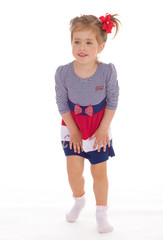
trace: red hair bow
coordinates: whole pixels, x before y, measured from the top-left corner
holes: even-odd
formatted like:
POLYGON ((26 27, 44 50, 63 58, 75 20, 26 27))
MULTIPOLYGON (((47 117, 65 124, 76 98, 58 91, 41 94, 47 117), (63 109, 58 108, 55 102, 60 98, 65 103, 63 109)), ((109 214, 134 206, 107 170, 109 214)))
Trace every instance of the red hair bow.
POLYGON ((114 23, 111 21, 111 15, 107 13, 106 13, 105 17, 103 16, 99 17, 100 21, 102 21, 104 23, 102 27, 102 29, 106 31, 106 33, 111 33, 113 27, 115 27, 114 23))

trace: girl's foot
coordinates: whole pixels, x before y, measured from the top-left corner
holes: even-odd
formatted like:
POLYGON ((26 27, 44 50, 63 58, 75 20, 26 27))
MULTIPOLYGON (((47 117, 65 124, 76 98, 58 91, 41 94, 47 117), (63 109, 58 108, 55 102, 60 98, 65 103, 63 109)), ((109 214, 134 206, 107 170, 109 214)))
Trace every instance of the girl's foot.
POLYGON ((96 219, 98 227, 99 234, 100 233, 107 233, 113 231, 113 227, 108 223, 107 218, 107 211, 108 207, 106 206, 101 206, 97 205, 96 212, 96 219))
POLYGON ((84 195, 80 197, 74 197, 75 201, 75 203, 73 207, 70 212, 66 215, 66 220, 69 222, 74 222, 78 219, 79 215, 85 204, 85 199, 84 195))

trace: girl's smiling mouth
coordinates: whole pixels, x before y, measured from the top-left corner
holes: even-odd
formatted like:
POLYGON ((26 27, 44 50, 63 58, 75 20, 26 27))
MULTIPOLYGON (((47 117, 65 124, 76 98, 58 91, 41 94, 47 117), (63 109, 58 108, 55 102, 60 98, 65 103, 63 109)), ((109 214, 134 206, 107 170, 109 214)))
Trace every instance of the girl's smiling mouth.
POLYGON ((83 53, 79 53, 78 56, 83 57, 89 56, 87 54, 83 53))

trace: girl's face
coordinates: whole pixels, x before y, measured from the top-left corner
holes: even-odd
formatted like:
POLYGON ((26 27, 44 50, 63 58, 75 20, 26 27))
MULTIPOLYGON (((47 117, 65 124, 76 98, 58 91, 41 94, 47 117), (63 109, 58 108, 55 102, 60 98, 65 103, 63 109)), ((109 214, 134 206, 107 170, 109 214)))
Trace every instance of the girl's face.
POLYGON ((105 45, 106 44, 103 44, 99 45, 96 39, 95 33, 90 30, 84 30, 82 31, 76 31, 73 33, 72 46, 72 53, 76 60, 77 61, 82 64, 86 64, 96 62, 97 58, 97 54, 101 52, 103 49, 105 45))

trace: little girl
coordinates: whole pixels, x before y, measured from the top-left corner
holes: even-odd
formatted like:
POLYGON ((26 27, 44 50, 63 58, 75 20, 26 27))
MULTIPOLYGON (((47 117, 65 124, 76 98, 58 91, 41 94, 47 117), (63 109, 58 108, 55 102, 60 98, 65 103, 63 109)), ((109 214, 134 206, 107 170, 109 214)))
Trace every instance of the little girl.
POLYGON ((56 86, 56 100, 59 111, 62 117, 61 132, 61 136, 62 146, 67 159, 67 168, 69 183, 72 190, 73 196, 75 203, 72 209, 66 216, 66 221, 71 222, 76 221, 85 204, 85 196, 83 172, 84 168, 84 158, 89 159, 91 166, 91 171, 94 183, 93 188, 96 201, 96 219, 99 233, 110 232, 114 228, 107 222, 107 201, 108 191, 107 162, 108 158, 115 155, 112 144, 112 139, 110 125, 117 107, 118 101, 119 90, 115 66, 111 63, 107 64, 101 63, 97 60, 97 55, 103 51, 107 38, 107 34, 111 32, 114 26, 116 29, 115 36, 118 30, 120 21, 113 15, 107 14, 98 18, 92 15, 85 15, 72 19, 70 23, 72 53, 75 59, 74 61, 57 68, 55 76, 56 86))

